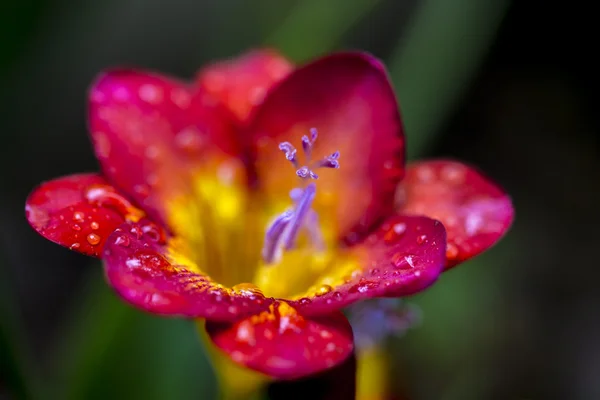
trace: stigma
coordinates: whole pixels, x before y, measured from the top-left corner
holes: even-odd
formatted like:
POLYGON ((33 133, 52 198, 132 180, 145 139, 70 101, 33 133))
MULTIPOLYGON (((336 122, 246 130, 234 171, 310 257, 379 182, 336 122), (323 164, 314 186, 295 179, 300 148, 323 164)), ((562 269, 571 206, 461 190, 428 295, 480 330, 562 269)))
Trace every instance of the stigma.
POLYGON ((296 248, 298 236, 302 233, 306 234, 314 251, 325 251, 325 245, 322 233, 320 228, 318 215, 312 207, 316 194, 317 188, 315 181, 318 177, 314 170, 321 168, 335 169, 339 168, 339 161, 340 153, 337 151, 322 159, 313 162, 312 155, 315 142, 318 136, 317 128, 311 128, 309 136, 305 135, 301 138, 302 148, 305 157, 305 161, 302 165, 298 159, 298 152, 294 146, 288 142, 279 143, 279 149, 283 152, 285 157, 294 167, 296 176, 300 179, 301 186, 290 190, 291 206, 273 219, 266 229, 262 251, 262 259, 267 264, 277 264, 281 259, 284 252, 296 248))

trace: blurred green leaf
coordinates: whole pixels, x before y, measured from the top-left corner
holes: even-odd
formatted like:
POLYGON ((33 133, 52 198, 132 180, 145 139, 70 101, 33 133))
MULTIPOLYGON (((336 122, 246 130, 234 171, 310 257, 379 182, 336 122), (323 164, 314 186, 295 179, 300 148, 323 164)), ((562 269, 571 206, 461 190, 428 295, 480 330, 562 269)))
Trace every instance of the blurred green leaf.
POLYGON ((326 52, 338 45, 342 37, 352 25, 362 18, 374 7, 378 4, 380 0, 330 0, 326 1, 318 0, 305 0, 299 2, 272 35, 267 38, 266 44, 277 48, 292 59, 298 61, 303 61, 307 59, 326 52))
POLYGON ((390 73, 399 95, 407 137, 409 159, 423 154, 454 105, 459 103, 459 97, 464 93, 486 54, 500 24, 509 6, 509 0, 488 1, 464 0, 447 1, 443 0, 429 0, 421 3, 414 16, 405 36, 400 41, 390 60, 390 73))

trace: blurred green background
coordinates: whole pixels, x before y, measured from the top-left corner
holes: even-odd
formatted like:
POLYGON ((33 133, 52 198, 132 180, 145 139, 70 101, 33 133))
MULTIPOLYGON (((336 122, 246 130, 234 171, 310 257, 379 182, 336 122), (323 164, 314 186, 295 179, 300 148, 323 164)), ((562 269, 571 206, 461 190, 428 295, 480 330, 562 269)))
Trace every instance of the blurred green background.
POLYGON ((232 57, 252 47, 273 46, 298 63, 337 49, 362 48, 385 60, 400 99, 407 131, 409 158, 454 157, 477 165, 511 192, 518 215, 512 230, 500 244, 482 256, 443 276, 433 288, 409 300, 423 308, 424 324, 391 345, 395 359, 394 379, 400 392, 411 399, 600 399, 600 270, 594 250, 600 245, 598 230, 600 195, 600 162, 597 154, 598 114, 592 110, 592 82, 597 78, 591 16, 582 2, 447 0, 208 0, 2 1, 0 8, 0 171, 0 398, 35 399, 210 399, 216 395, 215 380, 190 322, 152 317, 130 308, 118 300, 105 285, 99 263, 63 249, 39 237, 26 224, 23 210, 25 197, 37 182, 65 174, 98 169, 86 134, 85 99, 87 87, 98 72, 110 66, 128 64, 190 78, 201 65, 215 59, 232 57))

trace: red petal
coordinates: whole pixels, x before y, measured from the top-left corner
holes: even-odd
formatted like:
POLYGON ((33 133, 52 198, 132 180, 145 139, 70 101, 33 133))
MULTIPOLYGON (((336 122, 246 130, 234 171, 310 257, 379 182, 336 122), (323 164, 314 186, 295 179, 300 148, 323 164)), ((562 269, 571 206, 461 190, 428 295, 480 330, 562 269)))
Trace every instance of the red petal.
POLYGON ((269 89, 292 71, 293 65, 276 51, 264 49, 251 51, 235 59, 219 62, 202 69, 199 74, 197 80, 198 84, 227 108, 238 122, 245 123, 253 110, 262 103, 269 89))
POLYGON ((235 362, 279 379, 295 379, 334 367, 351 355, 353 348, 352 330, 346 318, 339 311, 314 318, 304 318, 286 303, 275 303, 269 310, 262 313, 234 323, 217 323, 209 320, 205 328, 216 346, 227 353, 235 362))
POLYGON ((424 217, 416 217, 396 215, 385 221, 381 226, 361 243, 356 245, 349 250, 352 257, 359 261, 350 265, 357 265, 355 269, 349 271, 341 260, 339 269, 334 269, 318 281, 313 292, 306 293, 306 297, 291 303, 304 315, 317 315, 335 310, 360 300, 378 297, 402 297, 416 293, 430 286, 437 278, 442 271, 445 259, 446 232, 441 222, 424 217))
POLYGON ((482 252, 496 243, 507 231, 512 223, 514 212, 511 201, 504 191, 488 180, 470 166, 458 162, 441 160, 420 162, 409 165, 406 178, 403 182, 400 191, 400 212, 415 215, 425 215, 443 222, 447 232, 447 263, 446 268, 450 268, 482 252))
POLYGON ((132 205, 98 174, 78 174, 56 179, 43 183, 31 192, 26 202, 26 217, 31 226, 40 234, 49 240, 83 254, 99 257, 110 234, 127 219, 137 220, 143 216, 143 212, 132 205))
POLYGON ((278 148, 279 142, 288 141, 300 149, 301 137, 309 134, 309 128, 317 128, 319 136, 313 151, 313 161, 326 156, 337 150, 341 151, 340 170, 319 170, 318 189, 315 207, 319 209, 328 208, 322 215, 338 215, 335 222, 341 234, 371 226, 377 219, 392 212, 393 197, 398 182, 403 175, 404 159, 404 138, 396 100, 383 65, 370 55, 359 53, 340 53, 323 58, 296 70, 272 90, 256 113, 250 125, 250 136, 255 142, 257 160, 258 177, 266 192, 275 199, 287 198, 289 190, 297 184, 293 168, 278 148))
POLYGON ((238 154, 231 136, 230 125, 205 93, 194 92, 187 86, 165 77, 148 73, 124 70, 113 70, 101 76, 90 92, 89 124, 96 154, 109 180, 146 208, 156 220, 165 222, 164 209, 165 197, 189 190, 190 179, 187 173, 210 164, 213 168, 215 159, 238 154))
POLYGON ((265 309, 274 301, 250 290, 235 290, 222 287, 200 272, 195 265, 181 265, 171 261, 169 245, 165 241, 166 234, 157 226, 145 220, 138 223, 127 223, 118 228, 108 239, 103 256, 108 281, 125 300, 138 307, 153 313, 208 318, 225 321, 233 321, 242 317, 258 313, 265 309))

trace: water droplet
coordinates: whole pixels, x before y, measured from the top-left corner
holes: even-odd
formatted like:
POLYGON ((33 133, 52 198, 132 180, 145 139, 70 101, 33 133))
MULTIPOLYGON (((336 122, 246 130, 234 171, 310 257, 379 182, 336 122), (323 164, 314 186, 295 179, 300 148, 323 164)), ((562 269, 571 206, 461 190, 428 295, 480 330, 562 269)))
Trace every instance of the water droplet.
POLYGON ((377 268, 373 268, 369 270, 369 273, 372 275, 376 275, 380 273, 380 270, 377 268))
POLYGON ((406 230, 406 224, 404 223, 397 223, 393 225, 392 225, 390 229, 388 230, 384 236, 384 242, 387 244, 392 244, 394 243, 402 237, 406 230))
POLYGON ((151 240, 160 243, 164 243, 166 239, 163 230, 159 228, 156 224, 152 223, 148 223, 144 225, 143 225, 141 229, 143 233, 144 234, 148 236, 151 240))
POLYGON ((342 300, 343 298, 343 296, 341 292, 337 291, 333 293, 333 297, 338 300, 342 300))
POLYGON ((441 177, 447 182, 454 185, 459 185, 464 183, 465 177, 465 168, 457 164, 449 164, 444 167, 441 172, 441 177))
POLYGON ((76 231, 80 231, 81 230, 81 226, 78 224, 73 224, 71 227, 72 229, 76 231))
POLYGON ((303 305, 307 305, 312 303, 312 301, 308 298, 302 298, 298 300, 299 304, 303 305))
POLYGON ((94 246, 100 243, 101 238, 100 237, 100 236, 94 233, 90 233, 89 235, 88 233, 86 240, 87 238, 88 243, 94 246))
POLYGON ((396 253, 391 257, 391 262, 394 267, 398 269, 407 269, 414 268, 413 259, 412 261, 412 256, 406 256, 402 253, 396 253))
POLYGON ((84 213, 80 211, 77 211, 73 213, 73 220, 77 222, 84 222, 85 215, 84 213))
POLYGON ((124 235, 118 235, 114 242, 115 244, 124 247, 128 247, 130 244, 130 238, 124 235))
POLYGON ((356 285, 352 286, 349 290, 349 292, 354 293, 358 292, 360 293, 364 293, 379 286, 379 282, 372 281, 364 279, 361 279, 356 285))
POLYGON ((322 296, 332 291, 333 289, 330 285, 324 284, 319 287, 316 292, 316 296, 322 296))
POLYGON ((69 248, 69 249, 74 250, 75 250, 81 247, 80 243, 76 242, 72 244, 69 248))
POLYGON ((422 182, 420 183, 427 183, 431 182, 436 178, 435 173, 435 171, 431 168, 427 166, 422 166, 416 169, 417 178, 422 182))
POLYGON ((96 222, 94 221, 90 223, 90 225, 91 229, 95 230, 99 229, 99 224, 96 222))
POLYGON ((255 333, 254 327, 251 321, 245 320, 238 324, 236 334, 235 340, 240 343, 249 344, 247 345, 253 346, 256 344, 255 333))
POLYGON ((421 235, 417 237, 417 244, 421 245, 422 244, 426 242, 427 238, 427 236, 425 235, 421 235))
POLYGON ((257 285, 250 283, 240 283, 232 287, 232 291, 236 294, 252 298, 259 297, 264 297, 264 295, 257 285))
POLYGON ((458 249, 454 244, 449 242, 448 244, 447 242, 446 253, 446 258, 450 260, 453 260, 457 258, 459 253, 458 249))
POLYGON ((206 140, 204 136, 197 128, 193 127, 189 127, 182 130, 176 134, 175 139, 175 144, 183 150, 191 153, 196 152, 201 149, 205 144, 206 140))
POLYGON ((160 87, 150 84, 145 84, 140 87, 138 91, 138 95, 140 99, 146 102, 153 104, 159 104, 163 99, 163 91, 160 87))
POLYGON ((138 240, 142 238, 143 233, 141 229, 138 225, 131 226, 130 233, 135 235, 138 240))

